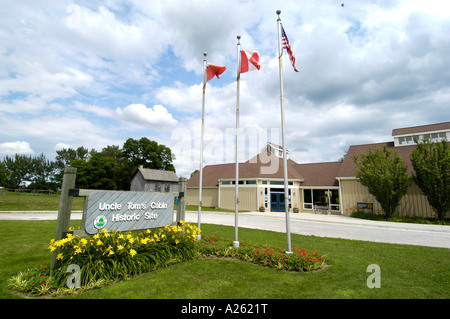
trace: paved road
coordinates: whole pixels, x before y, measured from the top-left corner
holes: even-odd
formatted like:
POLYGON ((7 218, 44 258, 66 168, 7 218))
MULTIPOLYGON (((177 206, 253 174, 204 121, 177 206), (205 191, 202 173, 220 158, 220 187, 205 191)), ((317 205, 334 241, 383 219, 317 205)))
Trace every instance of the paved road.
MULTIPOLYGON (((357 219, 345 216, 326 215, 302 213, 300 214, 291 214, 290 223, 290 229, 292 234, 312 235, 316 236, 389 243, 417 245, 433 247, 437 247, 450 248, 450 226, 411 224, 404 223, 382 222, 357 219)), ((286 230, 285 213, 256 213, 244 213, 239 215, 239 227, 285 232, 286 230)), ((234 214, 222 213, 208 213, 202 213, 201 219, 202 223, 207 223, 234 226, 234 214)), ((186 220, 196 223, 198 213, 190 212, 186 212, 186 220)))
MULTIPOLYGON (((290 215, 290 228, 292 234, 312 235, 316 236, 389 243, 417 245, 424 246, 450 248, 450 226, 412 224, 374 221, 357 219, 345 216, 300 213, 290 215)), ((239 214, 239 227, 286 232, 285 213, 266 213, 253 212, 239 214)), ((57 212, 11 212, 9 213, 0 213, 0 220, 56 220, 57 212)), ((234 213, 218 213, 204 212, 201 218, 202 223, 234 226, 234 213)), ((186 221, 197 223, 197 212, 186 212, 186 221)), ((81 212, 72 212, 72 219, 81 219, 81 212)))

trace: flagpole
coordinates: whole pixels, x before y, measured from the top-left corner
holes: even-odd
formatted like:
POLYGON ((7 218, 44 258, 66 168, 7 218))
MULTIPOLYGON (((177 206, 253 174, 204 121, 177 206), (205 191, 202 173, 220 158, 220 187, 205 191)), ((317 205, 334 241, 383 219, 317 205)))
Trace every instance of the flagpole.
MULTIPOLYGON (((206 74, 206 70, 207 64, 206 60, 207 52, 204 52, 203 68, 204 72, 203 85, 202 108, 201 132, 200 153, 200 173, 199 190, 198 213, 198 228, 200 231, 201 227, 201 216, 202 196, 202 190, 203 168, 203 155, 204 133, 204 121, 205 105, 206 79, 207 75, 206 74)), ((196 238, 197 240, 201 240, 201 234, 198 234, 196 238)))
POLYGON ((236 140, 235 145, 236 149, 235 178, 235 241, 233 241, 233 247, 238 249, 239 245, 238 228, 238 217, 239 195, 239 102, 240 80, 241 57, 240 48, 240 41, 241 36, 239 34, 237 37, 238 42, 237 45, 237 55, 238 59, 237 68, 237 85, 236 108, 236 134, 235 132, 236 140))
POLYGON ((282 46, 281 39, 281 22, 280 15, 281 11, 277 10, 276 12, 278 16, 277 22, 278 26, 278 50, 280 85, 280 93, 281 115, 282 138, 283 152, 283 167, 284 179, 285 201, 285 211, 286 225, 287 247, 286 254, 292 254, 291 247, 290 225, 289 206, 289 191, 288 184, 287 161, 286 143, 285 130, 285 117, 284 104, 283 81, 282 46))

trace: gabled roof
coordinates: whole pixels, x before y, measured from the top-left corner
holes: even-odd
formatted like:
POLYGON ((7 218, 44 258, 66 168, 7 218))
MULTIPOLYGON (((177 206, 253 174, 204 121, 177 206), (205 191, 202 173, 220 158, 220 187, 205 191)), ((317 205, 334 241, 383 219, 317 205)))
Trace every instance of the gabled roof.
POLYGON ((415 145, 399 147, 394 147, 394 142, 386 142, 382 143, 370 144, 358 145, 350 146, 350 147, 337 173, 336 177, 356 177, 356 167, 353 158, 355 155, 358 156, 363 152, 368 153, 370 149, 381 149, 385 147, 390 150, 398 153, 403 160, 407 166, 407 173, 411 175, 414 171, 412 164, 410 160, 410 154, 416 147, 415 145))
MULTIPOLYGON (((243 163, 239 163, 239 179, 260 178, 273 178, 282 179, 284 178, 283 167, 283 160, 267 152, 263 152, 243 163)), ((229 164, 208 165, 203 168, 203 177, 202 186, 207 187, 213 187, 218 186, 219 179, 235 179, 235 163, 227 163, 229 164)), ((289 159, 287 160, 288 170, 288 180, 305 180, 299 172, 296 167, 297 163, 289 159)), ((198 187, 200 175, 198 172, 188 180, 187 187, 198 187)))
MULTIPOLYGON (((367 144, 350 146, 343 162, 334 162, 303 164, 298 164, 290 159, 287 160, 288 168, 288 179, 301 181, 303 186, 338 186, 337 178, 356 178, 356 169, 353 158, 356 154, 359 156, 362 152, 367 153, 370 149, 374 149, 386 147, 390 150, 397 152, 406 164, 408 174, 413 174, 414 170, 410 158, 411 153, 416 147, 416 145, 408 145, 400 147, 394 147, 394 142, 385 142, 383 143, 367 144)), ((283 159, 276 156, 268 152, 264 147, 262 152, 244 163, 239 163, 239 178, 245 179, 252 178, 266 178, 283 179, 283 159)), ((218 186, 219 179, 235 179, 235 163, 228 164, 210 165, 203 167, 203 186, 209 187, 214 187, 218 186)), ((392 135, 396 136, 410 134, 443 131, 450 130, 450 122, 396 129, 393 130, 392 135)), ((199 172, 186 182, 188 187, 199 187, 199 172)), ((273 146, 280 147, 279 145, 268 143, 273 146)))
POLYGON ((138 172, 136 173, 141 173, 144 179, 147 180, 168 181, 174 182, 178 182, 178 178, 175 173, 175 172, 171 171, 152 169, 145 168, 139 167, 138 172))
POLYGON ((445 131, 450 130, 450 122, 443 122, 445 123, 441 123, 426 125, 412 127, 393 129, 392 134, 392 136, 396 136, 414 134, 432 132, 441 131, 445 131))

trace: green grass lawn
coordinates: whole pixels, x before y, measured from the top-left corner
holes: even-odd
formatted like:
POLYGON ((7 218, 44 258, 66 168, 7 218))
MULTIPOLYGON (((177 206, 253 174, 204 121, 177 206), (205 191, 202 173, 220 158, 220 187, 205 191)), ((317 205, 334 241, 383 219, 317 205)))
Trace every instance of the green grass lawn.
MULTIPOLYGON (((67 296, 63 298, 138 298, 149 298, 153 299, 168 298, 186 299, 221 298, 227 299, 248 298, 262 299, 269 298, 329 298, 333 299, 344 298, 441 298, 450 299, 450 266, 449 249, 378 243, 296 235, 292 234, 292 246, 314 251, 326 256, 329 266, 321 271, 305 273, 281 271, 231 259, 207 258, 180 263, 99 289, 88 291, 76 296, 67 296), (369 274, 366 270, 369 264, 378 264, 381 270, 381 288, 368 289, 366 283, 369 274)), ((54 235, 56 221, 0 221, 0 298, 21 298, 7 288, 7 279, 19 272, 50 261, 51 255, 47 247, 49 241, 54 235)), ((240 228, 240 239, 257 244, 285 247, 285 234, 273 232, 240 228)), ((230 238, 234 238, 234 227, 203 224, 202 233, 230 238)), ((73 221, 72 226, 76 227, 80 226, 80 221, 73 221)))
MULTIPOLYGON (((23 193, 18 194, 14 193, 9 193, 1 194, 0 192, 0 211, 58 211, 59 206, 60 196, 58 195, 50 195, 40 194, 36 195, 23 193)), ((84 201, 84 197, 74 197, 73 201, 72 210, 83 210, 84 201)))

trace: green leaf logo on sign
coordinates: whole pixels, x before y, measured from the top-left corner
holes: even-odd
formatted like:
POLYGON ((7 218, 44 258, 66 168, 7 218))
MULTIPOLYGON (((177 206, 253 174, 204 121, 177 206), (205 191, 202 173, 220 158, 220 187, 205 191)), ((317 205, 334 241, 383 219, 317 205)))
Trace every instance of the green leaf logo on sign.
POLYGON ((106 225, 107 221, 106 217, 103 215, 99 215, 94 221, 94 227, 97 229, 101 229, 106 225))

